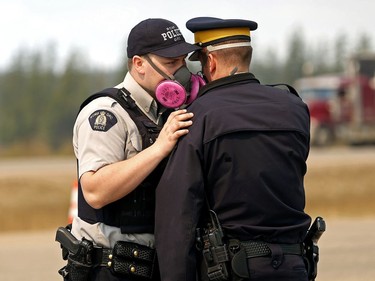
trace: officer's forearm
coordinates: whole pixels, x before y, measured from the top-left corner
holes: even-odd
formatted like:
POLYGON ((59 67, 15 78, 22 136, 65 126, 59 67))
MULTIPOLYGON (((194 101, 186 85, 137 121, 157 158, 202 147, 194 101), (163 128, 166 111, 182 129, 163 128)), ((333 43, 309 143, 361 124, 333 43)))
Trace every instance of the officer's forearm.
POLYGON ((125 196, 135 189, 157 166, 165 157, 158 151, 157 147, 151 146, 129 159, 107 165, 94 172, 90 171, 83 174, 80 180, 84 195, 86 200, 91 207, 98 209, 108 204, 118 200, 125 196))

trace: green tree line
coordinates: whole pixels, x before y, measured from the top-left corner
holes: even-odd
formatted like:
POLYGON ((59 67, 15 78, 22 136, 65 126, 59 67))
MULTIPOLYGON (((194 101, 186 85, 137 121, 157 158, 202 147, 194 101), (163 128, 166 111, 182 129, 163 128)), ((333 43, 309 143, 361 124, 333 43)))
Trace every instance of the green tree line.
MULTIPOLYGON (((56 49, 54 45, 49 45, 41 50, 20 49, 13 56, 11 63, 0 74, 0 156, 18 156, 60 154, 72 154, 72 129, 79 106, 84 99, 92 93, 117 84, 122 80, 126 70, 126 58, 116 67, 112 70, 103 70, 92 67, 79 50, 73 50, 65 60, 62 67, 56 69, 57 62, 56 49)), ((340 72, 344 70, 346 58, 354 52, 372 51, 370 37, 365 34, 359 37, 358 41, 350 49, 346 35, 340 35, 330 41, 326 40, 313 46, 308 45, 301 30, 296 29, 287 40, 286 54, 282 57, 274 46, 267 49, 254 49, 251 71, 260 79, 263 84, 282 83, 292 84, 297 79, 303 76, 336 72, 340 72)), ((197 66, 192 64, 193 70, 197 66)))

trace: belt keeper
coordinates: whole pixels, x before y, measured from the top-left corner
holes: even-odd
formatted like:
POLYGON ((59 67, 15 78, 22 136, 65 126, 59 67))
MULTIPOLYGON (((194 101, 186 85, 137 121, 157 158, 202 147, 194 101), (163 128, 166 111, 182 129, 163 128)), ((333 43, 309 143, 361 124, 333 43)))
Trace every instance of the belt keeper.
POLYGON ((271 263, 272 267, 276 269, 280 267, 280 266, 283 262, 284 256, 281 246, 278 244, 271 244, 267 243, 267 244, 271 251, 271 256, 272 258, 271 263))

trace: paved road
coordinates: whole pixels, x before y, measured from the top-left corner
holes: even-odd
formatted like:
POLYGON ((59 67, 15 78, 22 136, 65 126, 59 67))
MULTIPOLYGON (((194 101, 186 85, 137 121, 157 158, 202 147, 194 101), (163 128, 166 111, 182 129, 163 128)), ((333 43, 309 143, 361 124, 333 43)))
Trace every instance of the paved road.
MULTIPOLYGON (((375 255, 375 240, 372 235, 375 231, 375 218, 370 218, 366 219, 330 219, 326 220, 327 226, 327 230, 320 240, 320 248, 321 258, 319 266, 318 281, 330 281, 334 280, 347 281, 372 281, 375 277, 375 266, 373 259, 375 255)), ((58 244, 54 240, 54 230, 46 231, 26 233, 16 233, 0 234, 0 280, 5 281, 55 281, 61 280, 56 271, 64 265, 58 244)))
MULTIPOLYGON (((366 281, 375 280, 375 264, 373 260, 375 256, 375 213, 372 218, 362 219, 326 218, 327 230, 320 240, 321 256, 317 281, 323 281, 339 280, 344 281, 366 281)), ((0 281, 62 281, 56 271, 64 265, 61 257, 61 253, 58 243, 54 242, 55 230, 22 233, 18 232, 0 233, 0 281)), ((309 165, 316 165, 320 167, 326 165, 337 165, 338 161, 342 165, 352 165, 358 162, 368 161, 375 164, 375 147, 355 150, 344 148, 336 150, 316 149, 310 154, 309 165)), ((44 168, 56 170, 57 166, 60 170, 68 169, 75 170, 70 158, 65 161, 47 162, 41 159, 41 161, 24 162, 32 174, 34 169, 44 168)), ((0 174, 16 173, 21 170, 19 161, 10 162, 0 161, 0 174)))
POLYGON ((330 219, 326 220, 327 226, 326 232, 322 237, 320 241, 320 252, 321 256, 318 276, 317 280, 322 281, 334 280, 347 281, 371 281, 375 280, 375 264, 373 259, 375 255, 375 241, 374 237, 375 227, 375 217, 364 219, 330 219))
POLYGON ((54 231, 43 231, 39 232, 27 232, 23 233, 19 232, 4 233, 0 234, 0 281, 47 281, 62 280, 57 273, 57 272, 63 265, 61 254, 58 243, 54 242, 54 231))

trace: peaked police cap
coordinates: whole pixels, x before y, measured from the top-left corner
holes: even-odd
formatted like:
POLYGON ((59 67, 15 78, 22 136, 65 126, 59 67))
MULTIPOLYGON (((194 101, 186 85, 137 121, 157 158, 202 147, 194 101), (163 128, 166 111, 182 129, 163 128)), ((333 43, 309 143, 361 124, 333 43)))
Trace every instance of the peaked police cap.
MULTIPOLYGON (((199 17, 188 20, 186 24, 187 29, 194 33, 195 44, 200 47, 204 47, 223 42, 233 40, 251 41, 250 31, 257 29, 258 25, 256 22, 248 20, 236 19, 223 19, 212 17, 199 17)), ((189 60, 197 60, 197 51, 190 56, 189 60)))

